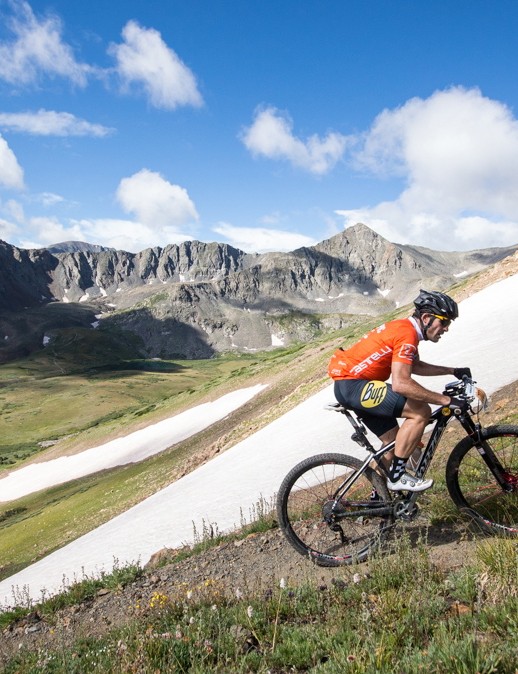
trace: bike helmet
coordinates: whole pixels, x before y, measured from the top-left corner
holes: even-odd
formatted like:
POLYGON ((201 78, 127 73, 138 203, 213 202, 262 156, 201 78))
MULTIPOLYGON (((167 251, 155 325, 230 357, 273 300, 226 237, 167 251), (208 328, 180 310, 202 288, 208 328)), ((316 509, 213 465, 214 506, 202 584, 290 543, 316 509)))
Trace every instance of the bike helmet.
POLYGON ((458 317, 458 305, 452 298, 445 294, 434 291, 428 291, 421 289, 418 297, 414 300, 414 304, 419 314, 428 313, 440 315, 453 321, 458 317))

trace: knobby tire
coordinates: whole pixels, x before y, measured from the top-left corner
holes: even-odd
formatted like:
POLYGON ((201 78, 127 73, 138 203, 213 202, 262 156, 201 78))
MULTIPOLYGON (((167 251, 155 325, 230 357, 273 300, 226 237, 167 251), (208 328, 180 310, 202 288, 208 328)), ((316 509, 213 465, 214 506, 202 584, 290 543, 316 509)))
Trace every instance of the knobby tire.
POLYGON ((485 462, 477 447, 477 437, 466 437, 455 446, 448 460, 446 468, 446 481, 450 496, 459 509, 485 530, 491 533, 499 533, 511 536, 518 536, 518 425, 497 425, 481 430, 481 439, 489 444, 504 469, 507 489, 502 488, 485 462))
POLYGON ((329 509, 336 491, 347 475, 361 467, 362 462, 357 458, 341 454, 329 453, 311 457, 299 463, 286 476, 279 490, 277 501, 277 513, 280 526, 291 545, 301 554, 306 556, 320 566, 335 567, 364 561, 379 545, 393 523, 393 514, 372 515, 373 503, 371 499, 372 489, 376 489, 380 504, 390 505, 391 500, 385 482, 370 466, 339 501, 338 510, 348 516, 336 519, 340 529, 334 532, 324 518, 329 509), (369 516, 363 515, 368 510, 369 516))

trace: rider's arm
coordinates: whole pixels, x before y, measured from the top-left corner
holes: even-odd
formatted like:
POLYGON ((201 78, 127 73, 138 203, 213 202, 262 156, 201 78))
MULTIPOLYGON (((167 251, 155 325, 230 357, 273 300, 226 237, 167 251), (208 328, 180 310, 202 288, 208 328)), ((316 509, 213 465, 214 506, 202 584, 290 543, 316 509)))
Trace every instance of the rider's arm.
POLYGON ((435 365, 424 362, 420 360, 415 360, 412 367, 412 373, 423 376, 429 376, 452 375, 455 368, 445 366, 435 365))
MULTIPOLYGON (((424 374, 416 370, 418 363, 427 367, 434 367, 440 368, 440 366, 431 366, 418 360, 413 365, 405 363, 392 361, 392 387, 394 391, 410 399, 416 400, 438 405, 449 405, 451 398, 442 394, 431 391, 422 386, 412 378, 412 372, 419 374, 424 374)), ((451 368, 442 368, 445 370, 434 374, 451 374, 451 368)))

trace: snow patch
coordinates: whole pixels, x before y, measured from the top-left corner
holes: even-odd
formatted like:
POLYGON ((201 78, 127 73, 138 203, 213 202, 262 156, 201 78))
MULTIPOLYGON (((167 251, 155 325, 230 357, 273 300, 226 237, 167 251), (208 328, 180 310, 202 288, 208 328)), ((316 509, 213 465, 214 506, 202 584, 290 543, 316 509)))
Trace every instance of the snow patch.
POLYGON ((272 346, 284 346, 284 339, 274 334, 271 335, 272 346))
POLYGON ((384 297, 385 297, 390 293, 390 289, 380 290, 382 289, 378 288, 378 292, 384 297))
POLYGON ((43 346, 47 346, 51 339, 49 336, 45 335, 44 334, 43 341, 43 346))
POLYGON ((266 385, 260 384, 229 393, 215 401, 196 406, 186 411, 130 434, 74 455, 26 466, 14 471, 0 481, 0 502, 12 500, 39 490, 90 474, 102 470, 141 461, 162 451, 200 431, 223 418, 247 402, 264 389, 266 385))

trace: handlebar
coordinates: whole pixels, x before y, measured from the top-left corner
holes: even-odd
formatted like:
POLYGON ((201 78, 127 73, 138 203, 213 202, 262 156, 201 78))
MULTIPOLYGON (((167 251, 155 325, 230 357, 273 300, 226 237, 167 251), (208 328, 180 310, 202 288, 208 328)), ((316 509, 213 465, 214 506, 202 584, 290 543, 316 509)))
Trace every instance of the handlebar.
POLYGON ((462 397, 469 401, 474 400, 476 393, 475 381, 465 375, 461 380, 456 380, 447 384, 443 393, 445 395, 452 397, 462 397))
POLYGON ((452 397, 462 398, 468 402, 471 413, 479 413, 480 411, 487 410, 489 403, 487 396, 483 390, 475 386, 476 381, 465 375, 461 380, 457 380, 447 384, 443 393, 445 395, 452 397))

